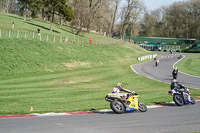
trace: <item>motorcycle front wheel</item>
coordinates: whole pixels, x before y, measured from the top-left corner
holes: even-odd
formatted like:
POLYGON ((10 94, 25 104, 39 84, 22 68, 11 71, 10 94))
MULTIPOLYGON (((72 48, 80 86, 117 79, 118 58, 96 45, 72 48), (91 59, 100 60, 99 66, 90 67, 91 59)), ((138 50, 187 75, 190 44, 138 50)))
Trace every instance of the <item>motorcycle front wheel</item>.
POLYGON ((176 105, 180 106, 184 105, 184 101, 183 100, 182 95, 176 94, 173 96, 174 103, 175 101, 176 105))
POLYGON ((115 113, 120 114, 121 114, 125 112, 125 109, 124 105, 119 101, 115 100, 111 102, 110 105, 111 108, 115 113))
POLYGON ((144 112, 148 111, 147 110, 147 108, 145 104, 139 100, 138 101, 138 107, 139 111, 144 112))

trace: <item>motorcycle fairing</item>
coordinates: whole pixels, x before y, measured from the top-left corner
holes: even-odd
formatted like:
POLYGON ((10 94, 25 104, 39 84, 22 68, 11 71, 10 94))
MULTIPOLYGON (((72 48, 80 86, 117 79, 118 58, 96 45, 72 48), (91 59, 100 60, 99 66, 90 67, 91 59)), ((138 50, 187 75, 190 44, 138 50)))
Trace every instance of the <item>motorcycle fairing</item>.
POLYGON ((171 89, 173 90, 169 90, 168 93, 169 95, 173 96, 175 92, 176 93, 179 92, 175 89, 171 89))
POLYGON ((190 100, 188 99, 186 99, 186 102, 190 103, 190 100))
POLYGON ((127 101, 128 101, 131 103, 128 105, 129 109, 134 109, 138 110, 138 96, 140 95, 133 95, 135 96, 130 96, 127 101))
POLYGON ((119 95, 111 93, 108 93, 107 97, 112 98, 121 98, 119 95))
POLYGON ((135 111, 138 109, 127 107, 126 110, 126 112, 135 111))

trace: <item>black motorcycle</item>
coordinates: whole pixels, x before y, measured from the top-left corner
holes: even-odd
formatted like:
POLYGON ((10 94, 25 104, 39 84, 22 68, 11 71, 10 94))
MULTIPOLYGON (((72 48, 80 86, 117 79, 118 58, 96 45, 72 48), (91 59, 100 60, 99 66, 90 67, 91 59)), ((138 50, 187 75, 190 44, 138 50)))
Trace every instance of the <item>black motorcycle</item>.
POLYGON ((181 106, 185 104, 192 103, 190 104, 195 104, 195 100, 190 96, 190 92, 188 88, 183 85, 179 84, 176 80, 173 80, 171 84, 171 90, 168 91, 168 94, 172 96, 173 96, 173 101, 177 104, 175 105, 181 106))

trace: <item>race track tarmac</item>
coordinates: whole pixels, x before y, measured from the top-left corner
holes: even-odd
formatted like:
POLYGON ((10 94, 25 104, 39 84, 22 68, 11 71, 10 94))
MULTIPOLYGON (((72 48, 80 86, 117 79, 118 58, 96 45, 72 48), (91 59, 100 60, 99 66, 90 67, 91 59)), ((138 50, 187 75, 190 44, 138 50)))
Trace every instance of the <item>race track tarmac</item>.
MULTIPOLYGON (((158 53, 163 56, 161 57, 163 58, 159 59, 160 63, 156 68, 155 63, 155 61, 154 60, 139 64, 133 65, 130 67, 137 73, 153 79, 164 82, 171 83, 172 77, 173 65, 181 59, 178 59, 179 54, 174 55, 176 54, 164 53, 158 53)), ((200 77, 196 76, 189 75, 181 72, 179 70, 177 81, 182 84, 188 87, 193 88, 200 89, 200 77)))
POLYGON ((137 133, 186 133, 192 131, 200 131, 200 102, 198 102, 194 105, 191 104, 180 107, 173 105, 173 104, 169 106, 158 108, 149 109, 146 113, 139 112, 125 113, 120 115, 113 113, 105 113, 83 114, 78 115, 56 116, 31 117, 25 118, 5 118, 0 119, 0 133, 123 133, 128 133, 132 132, 137 133))

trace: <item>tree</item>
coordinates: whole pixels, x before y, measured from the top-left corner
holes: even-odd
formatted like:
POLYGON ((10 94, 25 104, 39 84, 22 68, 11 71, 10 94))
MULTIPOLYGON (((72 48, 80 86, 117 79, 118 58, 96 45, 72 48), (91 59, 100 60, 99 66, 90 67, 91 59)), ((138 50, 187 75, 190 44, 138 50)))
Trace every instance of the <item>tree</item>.
POLYGON ((176 2, 169 6, 166 6, 159 9, 153 11, 144 15, 144 18, 142 26, 143 28, 143 33, 144 33, 148 36, 158 36, 162 37, 179 38, 192 38, 199 39, 200 37, 200 1, 198 0, 189 0, 191 1, 181 2, 176 2))
POLYGON ((85 0, 73 0, 71 3, 72 7, 73 5, 74 14, 74 18, 71 24, 71 25, 73 29, 76 29, 76 34, 79 35, 81 31, 82 31, 85 26, 86 28, 87 22, 88 10, 87 5, 85 0))
POLYGON ((3 13, 8 13, 9 7, 9 2, 11 1, 7 0, 1 0, 0 3, 2 7, 1 6, 2 10, 3 13))
POLYGON ((96 8, 100 7, 97 5, 101 4, 99 3, 103 1, 101 0, 89 0, 89 12, 88 16, 87 29, 88 33, 90 31, 91 21, 94 17, 94 16, 97 12, 96 13, 96 8))
MULTIPOLYGON (((142 4, 141 5, 139 0, 125 0, 127 1, 127 5, 123 7, 122 11, 121 12, 121 21, 120 36, 121 39, 124 39, 125 33, 125 32, 131 21, 132 18, 133 21, 131 22, 136 22, 140 13, 141 13, 142 9, 143 9, 142 4), (133 15, 134 17, 131 16, 133 15)), ((131 27, 133 27, 132 25, 131 27)))
POLYGON ((133 35, 137 35, 139 31, 138 19, 139 20, 140 20, 140 16, 142 12, 143 12, 145 8, 143 7, 142 3, 138 2, 134 9, 132 10, 129 24, 130 31, 129 35, 131 39, 133 36, 133 35))
POLYGON ((67 0, 44 0, 44 6, 48 9, 47 12, 51 14, 51 21, 50 30, 52 33, 54 20, 55 19, 55 15, 61 16, 67 21, 71 21, 74 17, 74 13, 72 9, 68 4, 67 6, 67 0))
POLYGON ((26 20, 26 16, 27 16, 30 3, 29 0, 19 0, 18 3, 20 6, 20 13, 24 16, 24 20, 26 20))
POLYGON ((18 0, 0 0, 0 11, 3 13, 16 13, 17 12, 17 8, 16 10, 17 7, 17 3, 16 5, 17 1, 18 0))
POLYGON ((121 0, 115 0, 115 4, 116 2, 115 7, 113 12, 113 16, 111 26, 111 32, 113 35, 114 30, 114 26, 116 19, 116 17, 118 9, 119 4, 121 0))
POLYGON ((89 32, 92 30, 96 31, 97 32, 102 33, 106 32, 108 36, 109 32, 110 33, 113 11, 112 5, 114 0, 89 0, 91 1, 85 0, 70 0, 71 4, 73 7, 74 12, 75 16, 72 22, 71 26, 75 29, 76 29, 77 34, 86 29, 88 33, 89 32))

